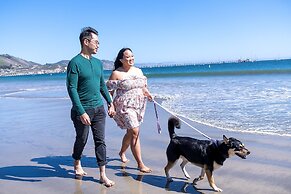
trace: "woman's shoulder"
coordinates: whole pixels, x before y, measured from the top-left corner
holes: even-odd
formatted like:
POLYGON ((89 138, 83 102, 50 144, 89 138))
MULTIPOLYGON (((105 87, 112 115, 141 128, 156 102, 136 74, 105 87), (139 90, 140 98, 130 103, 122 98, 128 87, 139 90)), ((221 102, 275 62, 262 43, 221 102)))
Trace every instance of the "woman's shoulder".
POLYGON ((134 67, 134 71, 137 75, 142 76, 143 76, 143 73, 141 69, 137 67, 134 67))
POLYGON ((110 80, 120 80, 121 79, 123 74, 122 73, 119 69, 115 69, 117 70, 113 70, 109 79, 110 80))
POLYGON ((136 71, 140 71, 142 70, 138 67, 134 66, 132 68, 136 71))

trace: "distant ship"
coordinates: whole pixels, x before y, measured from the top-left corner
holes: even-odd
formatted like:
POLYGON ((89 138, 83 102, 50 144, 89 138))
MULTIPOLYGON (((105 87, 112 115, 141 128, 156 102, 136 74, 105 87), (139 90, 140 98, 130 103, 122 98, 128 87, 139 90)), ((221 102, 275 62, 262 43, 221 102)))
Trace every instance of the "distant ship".
POLYGON ((249 62, 254 62, 256 60, 244 59, 240 59, 236 62, 240 63, 249 62))

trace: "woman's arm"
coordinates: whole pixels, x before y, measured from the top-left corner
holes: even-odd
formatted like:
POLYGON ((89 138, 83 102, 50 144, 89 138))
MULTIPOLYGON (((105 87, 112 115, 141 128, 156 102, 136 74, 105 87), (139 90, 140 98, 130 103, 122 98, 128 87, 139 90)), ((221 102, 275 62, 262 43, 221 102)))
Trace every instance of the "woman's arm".
POLYGON ((144 86, 143 91, 144 97, 145 95, 148 99, 148 100, 152 101, 153 99, 153 97, 146 86, 145 88, 144 86))
MULTIPOLYGON (((144 97, 145 95, 148 99, 148 100, 152 101, 153 99, 153 97, 149 91, 147 87, 147 83, 146 82, 144 89, 143 87, 143 91, 144 97)), ((138 75, 140 76, 144 76, 144 75, 141 69, 137 68, 136 70, 138 75)))
MULTIPOLYGON (((120 76, 118 71, 112 71, 111 76, 110 74, 109 80, 119 80, 119 78, 120 76)), ((112 98, 113 98, 115 91, 116 90, 110 90, 109 93, 110 93, 112 98)))

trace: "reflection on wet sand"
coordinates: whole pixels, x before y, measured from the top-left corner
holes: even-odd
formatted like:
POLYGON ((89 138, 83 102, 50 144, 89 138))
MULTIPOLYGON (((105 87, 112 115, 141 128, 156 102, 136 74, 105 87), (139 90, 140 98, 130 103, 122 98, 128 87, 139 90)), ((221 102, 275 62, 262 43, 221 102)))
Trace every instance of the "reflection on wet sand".
POLYGON ((130 193, 142 194, 143 193, 143 189, 142 180, 144 176, 143 173, 140 172, 136 175, 131 174, 126 171, 126 164, 124 163, 122 163, 121 168, 121 176, 129 178, 127 181, 129 185, 128 184, 128 188, 130 188, 130 193), (132 178, 136 180, 137 181, 132 181, 132 178))
MULTIPOLYGON (((75 192, 72 194, 85 194, 85 192, 83 192, 82 183, 83 185, 83 176, 75 176, 75 192)), ((107 192, 107 190, 108 188, 102 185, 98 184, 97 183, 96 189, 96 193, 101 194, 106 194, 107 192)))

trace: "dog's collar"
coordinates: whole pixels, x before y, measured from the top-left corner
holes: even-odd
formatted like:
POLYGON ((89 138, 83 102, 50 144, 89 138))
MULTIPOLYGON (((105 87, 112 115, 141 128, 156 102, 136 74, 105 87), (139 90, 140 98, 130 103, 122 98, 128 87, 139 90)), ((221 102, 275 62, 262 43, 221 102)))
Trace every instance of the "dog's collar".
POLYGON ((219 148, 220 144, 221 146, 221 141, 213 139, 211 139, 211 141, 215 148, 220 152, 222 157, 220 157, 220 159, 215 160, 217 164, 222 165, 223 165, 223 161, 224 162, 227 157, 228 159, 228 155, 226 155, 222 152, 221 151, 219 148))

